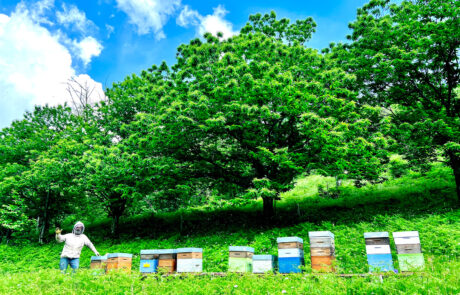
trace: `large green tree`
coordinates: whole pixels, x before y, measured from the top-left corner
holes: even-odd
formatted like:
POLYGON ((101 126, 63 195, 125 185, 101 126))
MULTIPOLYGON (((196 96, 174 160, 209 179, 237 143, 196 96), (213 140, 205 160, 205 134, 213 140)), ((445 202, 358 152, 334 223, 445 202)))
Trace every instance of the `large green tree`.
MULTIPOLYGON (((152 107, 137 107, 137 115, 130 112, 135 120, 120 129, 130 135, 130 141, 138 144, 139 152, 148 157, 159 159, 171 159, 184 177, 180 177, 177 184, 188 186, 193 191, 193 179, 198 183, 208 183, 221 192, 233 190, 263 199, 265 216, 270 217, 274 212, 274 201, 280 193, 291 188, 293 179, 301 173, 317 171, 340 178, 357 178, 377 180, 382 162, 386 161, 385 140, 378 131, 382 123, 379 108, 355 104, 356 92, 350 91, 355 81, 353 76, 334 66, 323 56, 304 45, 314 31, 315 24, 311 18, 291 24, 287 19, 277 20, 275 13, 250 16, 250 21, 239 34, 226 40, 219 35, 204 34, 205 41, 196 39, 178 48, 176 64, 170 68, 163 63, 160 67, 154 66, 139 77, 129 77, 128 82, 135 86, 137 90, 129 89, 130 99, 146 104, 152 107)), ((122 90, 117 96, 123 97, 122 90)))
POLYGON ((387 112, 395 125, 390 134, 399 141, 398 149, 413 163, 420 166, 444 158, 452 169, 455 176, 458 199, 460 203, 460 100, 455 91, 460 81, 459 53, 460 39, 460 2, 445 0, 425 0, 403 1, 399 4, 392 3, 388 0, 373 0, 358 10, 357 19, 349 25, 353 31, 350 37, 352 44, 336 46, 332 51, 334 57, 351 73, 357 77, 356 87, 360 93, 358 101, 386 108, 387 112))

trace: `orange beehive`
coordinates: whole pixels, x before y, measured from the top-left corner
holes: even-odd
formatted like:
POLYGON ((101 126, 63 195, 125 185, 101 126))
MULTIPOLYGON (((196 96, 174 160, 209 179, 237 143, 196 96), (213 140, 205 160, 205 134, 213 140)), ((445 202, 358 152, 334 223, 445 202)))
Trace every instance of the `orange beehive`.
POLYGON ((103 255, 105 256, 92 256, 91 258, 90 269, 105 269, 106 267, 107 259, 107 255, 103 255))
POLYGON ((167 271, 168 273, 172 273, 176 271, 177 261, 177 253, 176 249, 162 249, 164 250, 159 250, 159 255, 158 268, 167 271))
POLYGON ((107 255, 107 271, 116 270, 122 270, 127 272, 131 272, 132 262, 132 254, 122 253, 112 253, 107 255))
POLYGON ((312 269, 323 271, 332 271, 334 270, 333 265, 335 258, 334 256, 311 256, 311 261, 312 269))

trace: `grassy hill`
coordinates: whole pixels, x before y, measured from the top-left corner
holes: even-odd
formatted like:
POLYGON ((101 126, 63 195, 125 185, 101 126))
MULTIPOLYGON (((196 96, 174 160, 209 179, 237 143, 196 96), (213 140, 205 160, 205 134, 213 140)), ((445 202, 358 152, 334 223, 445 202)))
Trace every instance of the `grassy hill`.
MULTIPOLYGON (((454 208, 455 198, 453 178, 447 169, 437 168, 426 175, 413 174, 378 185, 368 186, 358 189, 351 186, 345 187, 339 199, 319 198, 313 184, 331 181, 317 176, 299 180, 295 189, 287 193, 277 207, 277 217, 268 226, 260 216, 260 203, 254 202, 244 207, 215 209, 197 208, 177 212, 133 217, 123 220, 121 238, 113 240, 107 238, 108 224, 105 220, 87 226, 86 234, 92 239, 100 253, 121 252, 134 253, 132 275, 116 274, 98 276, 88 270, 91 253, 87 248, 82 252, 81 269, 75 276, 62 275, 57 271, 59 254, 63 245, 52 242, 42 246, 33 244, 0 246, 0 294, 150 294, 154 293, 171 294, 306 294, 363 294, 458 294, 460 290, 460 211, 454 208), (143 279, 138 272, 140 249, 149 249, 188 247, 202 247, 204 251, 204 271, 211 272, 227 271, 228 245, 248 245, 255 248, 256 253, 277 254, 276 238, 281 236, 298 236, 304 238, 305 244, 306 275, 269 275, 262 277, 251 275, 230 275, 226 277, 208 277, 182 276, 177 278, 153 276, 143 279), (359 277, 347 278, 312 273, 310 267, 308 232, 316 230, 331 230, 336 236, 337 273, 368 273, 363 233, 370 231, 387 231, 418 230, 427 266, 425 272, 405 277, 392 274, 381 282, 378 277, 359 277)), ((393 255, 397 269, 397 255, 393 255)))

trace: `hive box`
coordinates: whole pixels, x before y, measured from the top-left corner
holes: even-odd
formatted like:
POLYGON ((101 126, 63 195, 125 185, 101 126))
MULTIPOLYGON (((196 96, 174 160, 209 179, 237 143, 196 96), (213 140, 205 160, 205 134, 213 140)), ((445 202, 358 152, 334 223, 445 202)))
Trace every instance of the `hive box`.
POLYGON ((303 239, 296 237, 281 237, 277 238, 278 248, 278 269, 280 273, 298 273, 302 272, 302 267, 304 264, 303 239), (293 248, 287 248, 291 246, 293 248))
POLYGON ((250 247, 240 246, 229 246, 229 266, 228 270, 231 272, 252 272, 252 265, 253 261, 252 259, 254 252, 254 248, 250 247))
POLYGON ((394 270, 393 266, 393 262, 389 242, 389 236, 388 232, 370 232, 368 233, 364 233, 364 238, 365 238, 367 258, 370 272, 390 271, 394 270))
POLYGON ((275 268, 276 264, 277 257, 272 255, 254 255, 253 258, 253 273, 260 273, 273 272, 275 268))
POLYGON ((423 254, 421 252, 420 240, 418 231, 407 231, 405 232, 393 232, 393 236, 397 249, 399 265, 401 271, 415 271, 424 269, 425 265, 423 254))
POLYGON ((417 253, 419 254, 398 254, 398 258, 400 270, 403 271, 415 271, 422 270, 426 267, 425 266, 424 258, 422 253, 417 253))
POLYGON ((143 273, 156 273, 158 268, 159 258, 159 250, 141 250, 140 255, 140 272, 143 273))
POLYGON ((103 255, 105 256, 91 256, 90 270, 91 269, 106 269, 107 259, 107 255, 103 255))
POLYGON ((132 264, 132 254, 124 253, 109 253, 111 254, 107 254, 107 271, 118 270, 122 270, 128 272, 132 271, 131 270, 132 264))
POLYGON ((390 254, 368 254, 367 256, 370 272, 390 271, 394 270, 393 265, 392 255, 390 254))
POLYGON ((176 262, 177 253, 176 249, 161 249, 163 250, 158 250, 159 252, 158 269, 161 269, 169 273, 172 273, 176 271, 176 262))
POLYGON ((177 251, 177 272, 182 273, 187 273, 202 272, 203 266, 202 254, 203 250, 202 248, 178 248, 177 251))
POLYGON ((311 261, 312 269, 320 271, 334 271, 333 264, 335 260, 335 237, 333 233, 329 231, 315 231, 313 232, 309 232, 311 261))

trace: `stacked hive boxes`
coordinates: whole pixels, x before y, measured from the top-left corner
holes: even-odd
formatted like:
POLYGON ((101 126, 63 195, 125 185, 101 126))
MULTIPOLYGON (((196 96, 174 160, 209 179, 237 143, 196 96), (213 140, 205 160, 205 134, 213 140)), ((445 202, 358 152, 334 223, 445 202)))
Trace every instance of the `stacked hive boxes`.
POLYGON ((122 253, 109 253, 111 254, 107 254, 107 271, 116 270, 121 270, 129 272, 131 271, 132 263, 132 254, 122 253))
POLYGON ((159 250, 141 250, 140 255, 140 272, 143 273, 153 273, 157 272, 159 260, 159 250))
POLYGON ((169 273, 172 273, 176 271, 176 261, 177 253, 176 249, 165 249, 161 250, 158 250, 159 257, 158 264, 158 268, 163 270, 169 273))
POLYGON ((203 266, 203 248, 178 248, 177 251, 177 272, 193 273, 194 272, 202 272, 203 266))
POLYGON ((318 231, 314 232, 309 232, 310 245, 310 249, 312 269, 322 271, 333 271, 333 264, 335 260, 335 245, 334 234, 329 231, 318 231))
POLYGON ((296 237, 283 237, 277 238, 278 248, 278 267, 280 273, 298 273, 302 272, 302 267, 304 264, 303 239, 296 237))
POLYGON ((405 271, 420 270, 424 268, 424 258, 421 249, 419 235, 418 231, 408 231, 406 232, 394 232, 393 236, 397 249, 399 265, 401 271, 405 271))
POLYGON ((252 266, 253 260, 252 260, 254 252, 254 248, 242 246, 230 246, 229 249, 229 268, 228 268, 230 272, 252 272, 252 266))
POLYGON ((90 270, 91 269, 106 269, 107 259, 107 255, 103 255, 105 256, 91 256, 90 270))
POLYGON ((273 255, 254 255, 253 258, 253 273, 260 273, 273 272, 275 268, 276 264, 277 257, 273 255))
POLYGON ((388 232, 372 232, 370 233, 365 233, 364 235, 366 246, 366 250, 368 263, 370 267, 370 272, 387 271, 393 270, 393 264, 390 246, 389 240, 389 236, 388 232))

